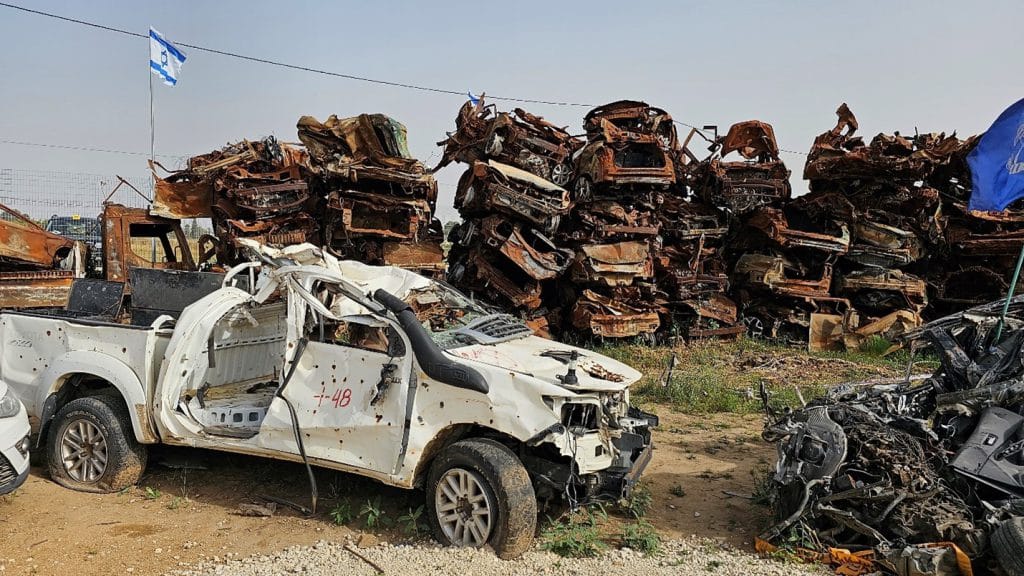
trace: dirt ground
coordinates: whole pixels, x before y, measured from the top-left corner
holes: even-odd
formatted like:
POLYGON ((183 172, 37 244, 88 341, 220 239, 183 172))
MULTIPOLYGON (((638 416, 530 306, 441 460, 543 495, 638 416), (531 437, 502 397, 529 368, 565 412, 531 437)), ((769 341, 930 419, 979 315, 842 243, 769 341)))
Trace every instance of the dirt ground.
MULTIPOLYGON (((239 504, 260 502, 264 493, 308 505, 308 481, 303 466, 197 450, 158 449, 151 453, 149 470, 137 487, 120 494, 97 495, 72 492, 51 482, 43 469, 34 468, 26 485, 15 494, 0 498, 0 572, 7 574, 157 574, 196 561, 272 552, 293 544, 310 544, 322 539, 339 540, 364 528, 362 518, 350 524, 352 528, 335 525, 328 516, 331 509, 345 499, 358 511, 366 501, 380 497, 389 518, 395 518, 420 504, 423 494, 390 488, 348 475, 317 469, 320 493, 319 514, 310 518, 282 506, 271 519, 239 516, 239 504)), ((722 539, 738 546, 749 546, 755 531, 765 523, 766 511, 745 498, 753 491, 752 469, 773 462, 773 448, 759 439, 760 418, 734 415, 690 416, 663 411, 661 428, 655 432, 656 452, 644 478, 654 500, 647 518, 667 537, 696 535, 722 539)), ((408 538, 395 527, 373 533, 374 538, 394 542, 408 538)))

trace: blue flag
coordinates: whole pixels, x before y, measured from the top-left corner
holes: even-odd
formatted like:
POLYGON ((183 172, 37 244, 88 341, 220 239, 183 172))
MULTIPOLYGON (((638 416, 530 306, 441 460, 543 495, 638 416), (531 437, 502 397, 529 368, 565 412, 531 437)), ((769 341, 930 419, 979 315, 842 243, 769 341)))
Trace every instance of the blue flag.
POLYGON ((975 148, 968 156, 967 160, 971 170, 972 180, 972 191, 968 206, 969 210, 984 211, 1002 211, 1013 202, 1024 197, 1024 98, 1005 110, 983 135, 975 148))
POLYGON ((479 103, 479 98, 474 96, 472 93, 468 91, 467 94, 471 103, 475 105, 479 103))

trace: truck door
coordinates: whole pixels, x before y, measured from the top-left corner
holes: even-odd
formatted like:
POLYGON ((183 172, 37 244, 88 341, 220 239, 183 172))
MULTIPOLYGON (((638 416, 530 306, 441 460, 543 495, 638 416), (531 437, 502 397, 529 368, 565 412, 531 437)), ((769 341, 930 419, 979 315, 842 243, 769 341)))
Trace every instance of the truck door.
MULTIPOLYGON (((388 323, 371 316, 348 316, 339 321, 326 321, 314 325, 307 335, 309 339, 284 393, 296 411, 306 453, 309 457, 331 461, 388 474, 393 473, 401 452, 411 365, 411 353, 403 335, 388 323)), ((291 430, 289 410, 282 399, 276 397, 268 411, 262 430, 291 430)), ((298 452, 293 434, 261 434, 261 443, 265 448, 298 452)))

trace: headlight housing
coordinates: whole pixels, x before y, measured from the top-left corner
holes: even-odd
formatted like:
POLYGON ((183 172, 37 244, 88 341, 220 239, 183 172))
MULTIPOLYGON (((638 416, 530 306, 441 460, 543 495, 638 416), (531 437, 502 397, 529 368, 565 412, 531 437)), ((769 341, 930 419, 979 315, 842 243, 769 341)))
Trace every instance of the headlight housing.
POLYGON ((0 397, 0 418, 8 418, 16 416, 21 411, 21 403, 11 392, 9 388, 3 397, 0 397))

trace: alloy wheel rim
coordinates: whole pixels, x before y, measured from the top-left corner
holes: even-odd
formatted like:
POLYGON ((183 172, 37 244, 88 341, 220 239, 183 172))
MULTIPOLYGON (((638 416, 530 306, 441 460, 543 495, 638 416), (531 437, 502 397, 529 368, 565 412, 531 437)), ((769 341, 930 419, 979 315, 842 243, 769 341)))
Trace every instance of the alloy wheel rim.
POLYGON ((435 491, 435 506, 439 525, 449 541, 458 546, 480 547, 486 543, 491 533, 493 515, 492 504, 485 491, 482 481, 475 473, 461 468, 452 468, 444 473, 437 484, 435 491))
POLYGON ((98 481, 104 474, 108 458, 108 452, 106 438, 98 426, 86 419, 79 419, 70 423, 65 429, 60 442, 61 457, 64 468, 68 475, 77 482, 90 483, 98 481))

